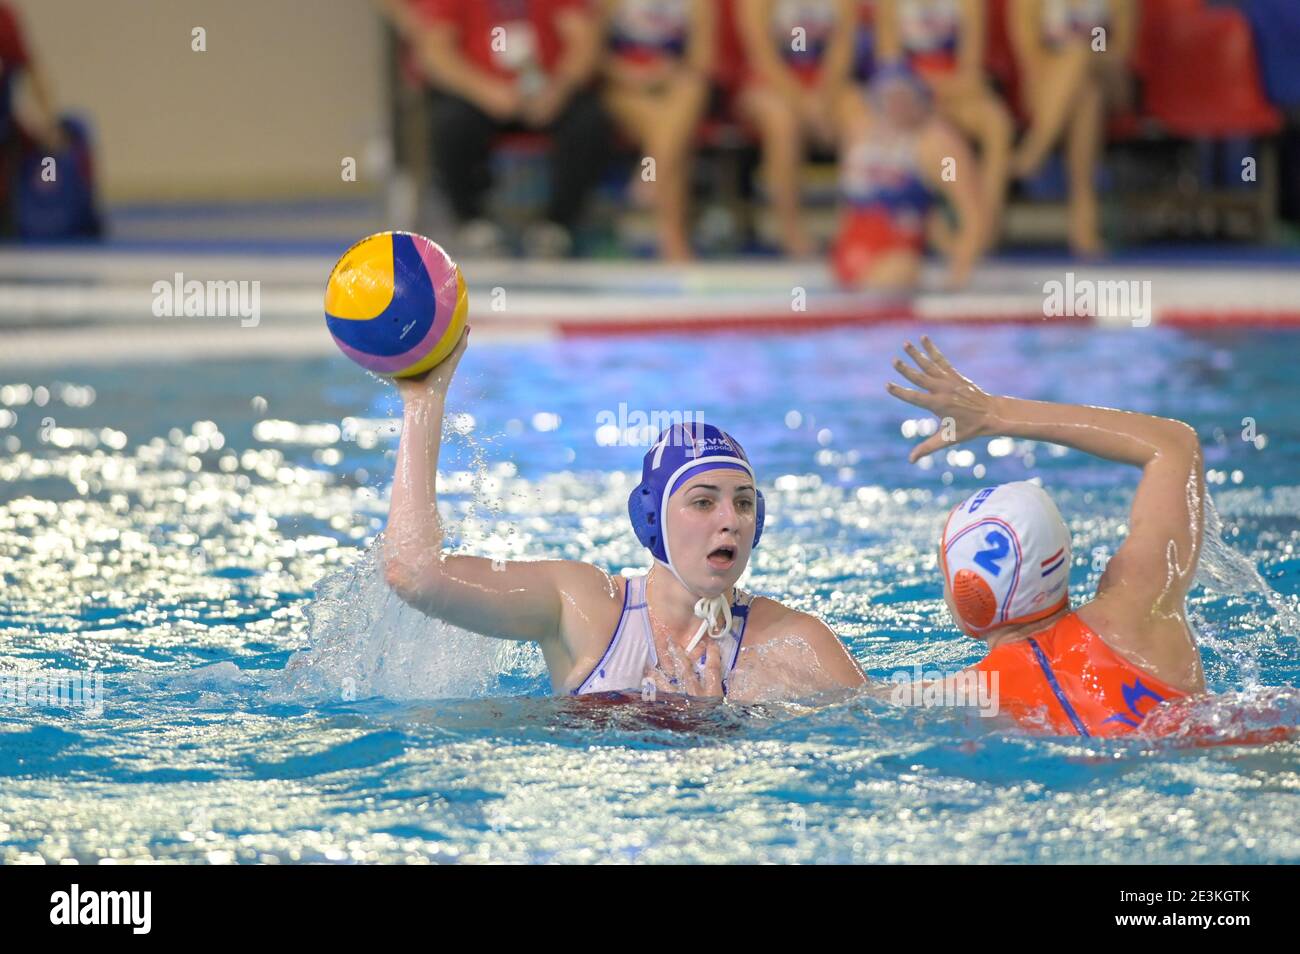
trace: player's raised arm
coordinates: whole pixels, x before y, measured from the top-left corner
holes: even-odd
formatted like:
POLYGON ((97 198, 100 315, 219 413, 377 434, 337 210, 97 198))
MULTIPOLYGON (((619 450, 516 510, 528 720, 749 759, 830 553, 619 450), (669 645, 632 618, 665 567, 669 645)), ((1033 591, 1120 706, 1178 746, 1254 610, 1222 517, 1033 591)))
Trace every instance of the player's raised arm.
POLYGON ((1204 485, 1201 447, 1193 429, 1183 422, 1124 410, 991 396, 957 372, 930 339, 923 337, 924 352, 908 344, 905 349, 915 365, 896 360, 894 367, 919 390, 889 384, 890 394, 952 420, 954 433, 946 435, 943 428, 912 450, 912 461, 947 446, 945 438, 954 436, 957 442, 977 437, 999 435, 1045 441, 1071 447, 1102 458, 1139 467, 1143 474, 1135 495, 1127 539, 1110 562, 1098 588, 1098 597, 1120 597, 1138 613, 1180 613, 1196 572, 1203 530, 1204 485))
POLYGON ((447 389, 468 341, 468 328, 451 355, 423 378, 396 381, 403 400, 403 430, 399 446, 389 516, 383 546, 386 580, 404 601, 428 615, 484 635, 508 639, 546 641, 558 633, 561 619, 561 590, 564 576, 582 568, 598 574, 597 569, 566 561, 496 562, 485 558, 443 553, 444 532, 437 508, 436 478, 447 389))

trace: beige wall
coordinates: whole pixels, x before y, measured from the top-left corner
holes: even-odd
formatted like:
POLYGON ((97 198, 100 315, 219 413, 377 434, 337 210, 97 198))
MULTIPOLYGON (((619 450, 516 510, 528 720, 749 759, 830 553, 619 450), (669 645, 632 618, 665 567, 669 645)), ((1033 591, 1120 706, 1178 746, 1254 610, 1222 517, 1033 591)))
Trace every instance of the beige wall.
POLYGON ((350 195, 374 186, 373 144, 387 136, 383 26, 369 0, 8 0, 24 23, 31 52, 45 66, 59 107, 89 114, 97 134, 100 184, 109 200, 350 195), (342 183, 339 164, 346 155, 358 159, 358 183, 342 183), (200 26, 207 30, 207 52, 191 51, 191 30, 200 26))

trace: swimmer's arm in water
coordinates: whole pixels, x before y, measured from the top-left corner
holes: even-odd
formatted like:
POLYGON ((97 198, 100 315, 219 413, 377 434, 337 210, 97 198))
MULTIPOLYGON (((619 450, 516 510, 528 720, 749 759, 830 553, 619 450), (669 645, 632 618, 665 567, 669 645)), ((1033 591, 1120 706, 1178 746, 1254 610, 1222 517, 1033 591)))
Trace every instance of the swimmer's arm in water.
POLYGON ((983 436, 1006 436, 1054 443, 1143 469, 1135 496, 1127 539, 1109 563, 1098 587, 1098 597, 1118 596, 1148 624, 1162 622, 1161 617, 1176 616, 1180 622, 1185 597, 1194 579, 1202 541, 1204 496, 1203 463, 1199 440, 1191 427, 1179 421, 1114 409, 990 396, 957 372, 930 339, 923 337, 924 353, 909 343, 904 348, 916 366, 896 360, 894 367, 920 391, 889 384, 889 393, 952 422, 912 449, 912 461, 951 445, 983 436))
POLYGON ((399 447, 388 523, 384 533, 383 553, 386 580, 402 600, 432 617, 486 636, 549 643, 560 630, 567 595, 577 588, 600 585, 604 575, 595 566, 567 561, 494 561, 476 556, 443 554, 443 529, 437 508, 436 479, 447 388, 468 342, 468 328, 450 357, 422 378, 397 381, 404 405, 403 430, 399 447))

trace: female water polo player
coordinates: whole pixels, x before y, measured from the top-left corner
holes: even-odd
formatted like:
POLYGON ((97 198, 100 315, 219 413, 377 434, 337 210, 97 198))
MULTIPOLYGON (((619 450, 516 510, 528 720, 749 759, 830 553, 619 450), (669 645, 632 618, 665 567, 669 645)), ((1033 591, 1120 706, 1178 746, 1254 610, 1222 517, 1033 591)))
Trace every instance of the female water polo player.
POLYGON ((949 421, 950 433, 937 432, 911 450, 912 461, 956 443, 993 435, 1045 441, 1142 468, 1125 542, 1108 563, 1093 599, 1073 608, 1069 603, 1070 536, 1052 499, 1034 484, 1020 481, 981 490, 956 505, 947 518, 939 548, 945 600, 961 631, 988 643, 988 655, 973 669, 997 677, 998 705, 1018 720, 1066 734, 1097 736, 1131 732, 1161 702, 1205 691, 1200 658, 1187 620, 1185 599, 1194 579, 1202 541, 1204 488, 1201 447, 1193 429, 1182 422, 1118 410, 990 396, 956 371, 929 338, 923 338, 924 353, 909 343, 904 346, 915 367, 897 359, 893 365, 917 390, 889 383, 889 393, 949 421))
POLYGON ((837 637, 817 618, 739 589, 736 585, 763 530, 764 502, 745 452, 733 438, 712 425, 677 425, 665 431, 643 460, 642 479, 628 500, 634 531, 655 558, 649 574, 632 578, 614 577, 592 564, 562 560, 506 562, 445 553, 434 488, 447 388, 468 341, 468 331, 450 357, 421 379, 398 379, 405 414, 384 547, 386 579, 403 600, 430 616, 486 636, 539 643, 556 693, 580 694, 645 689, 691 695, 747 699, 810 695, 825 690, 862 685, 864 676, 837 637))

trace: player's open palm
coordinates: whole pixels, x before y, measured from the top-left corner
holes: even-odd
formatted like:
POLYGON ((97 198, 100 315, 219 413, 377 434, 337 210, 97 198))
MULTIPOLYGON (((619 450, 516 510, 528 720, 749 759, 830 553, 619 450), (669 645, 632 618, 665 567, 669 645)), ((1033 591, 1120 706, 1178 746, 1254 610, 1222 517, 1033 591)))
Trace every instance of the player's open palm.
POLYGON ((913 363, 895 358, 894 368, 918 389, 912 389, 890 382, 886 388, 893 396, 934 413, 941 420, 938 430, 912 449, 908 459, 913 462, 944 447, 993 433, 994 399, 954 369, 947 359, 928 337, 922 336, 923 353, 908 341, 903 348, 913 363))

